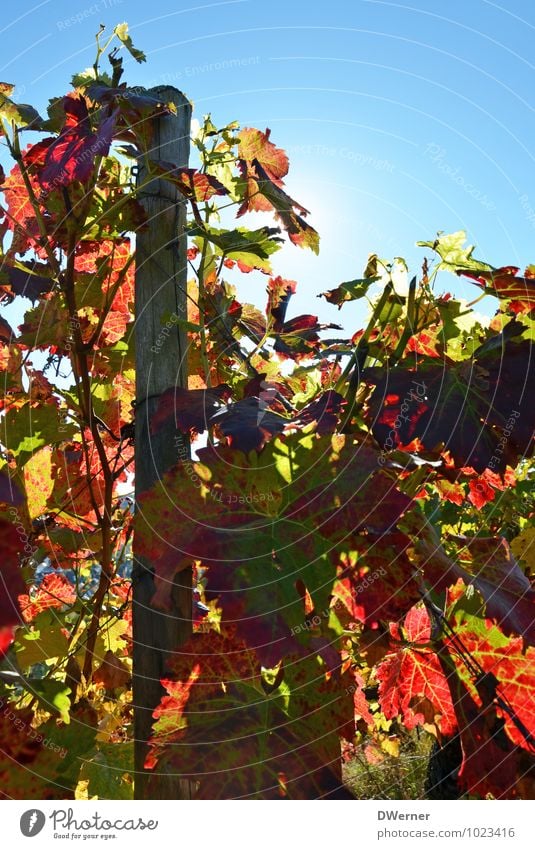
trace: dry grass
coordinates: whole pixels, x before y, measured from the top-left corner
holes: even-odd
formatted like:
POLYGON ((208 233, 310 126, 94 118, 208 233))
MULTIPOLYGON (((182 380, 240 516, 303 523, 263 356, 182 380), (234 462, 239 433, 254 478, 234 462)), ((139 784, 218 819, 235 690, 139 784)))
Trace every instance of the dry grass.
POLYGON ((368 762, 364 753, 364 745, 359 749, 354 757, 344 767, 344 782, 357 799, 379 799, 414 800, 424 798, 424 787, 430 753, 434 740, 429 734, 413 732, 405 734, 402 740, 398 758, 385 753, 382 762, 372 764, 368 762))

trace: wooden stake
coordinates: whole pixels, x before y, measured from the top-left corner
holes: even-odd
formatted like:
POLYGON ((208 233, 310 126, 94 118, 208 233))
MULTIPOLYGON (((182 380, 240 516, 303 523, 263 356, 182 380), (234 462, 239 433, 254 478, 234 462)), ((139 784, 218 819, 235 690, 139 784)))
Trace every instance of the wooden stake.
MULTIPOLYGON (((170 182, 154 179, 139 194, 148 218, 148 226, 136 235, 135 327, 136 364, 135 477, 136 498, 154 484, 173 465, 189 456, 189 444, 176 431, 173 419, 155 434, 150 433, 150 420, 157 406, 160 394, 168 387, 187 387, 186 337, 177 320, 186 318, 187 250, 185 231, 186 215, 185 202, 170 182)), ((135 752, 135 798, 181 799, 189 797, 189 784, 171 775, 153 775, 145 772, 144 766, 153 719, 152 714, 163 693, 160 680, 165 674, 165 664, 188 638, 191 632, 192 590, 191 569, 181 572, 172 590, 172 609, 165 613, 150 606, 154 591, 154 564, 137 556, 134 538, 133 600, 133 685, 135 752)), ((163 102, 176 104, 177 115, 159 115, 151 120, 151 159, 169 162, 181 167, 188 165, 191 112, 191 105, 184 95, 173 87, 161 86, 148 90, 149 94, 163 102)), ((145 164, 140 158, 138 168, 138 186, 147 180, 145 164)))

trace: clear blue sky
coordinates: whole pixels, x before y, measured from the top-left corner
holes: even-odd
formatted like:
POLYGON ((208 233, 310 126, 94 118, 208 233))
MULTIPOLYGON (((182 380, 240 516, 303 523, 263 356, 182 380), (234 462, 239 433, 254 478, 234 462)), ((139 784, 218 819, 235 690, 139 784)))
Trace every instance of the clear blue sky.
MULTIPOLYGON (((97 25, 128 21, 135 44, 147 52, 148 63, 140 66, 126 59, 126 77, 132 84, 152 86, 166 81, 182 89, 193 102, 197 117, 210 110, 217 124, 236 119, 243 125, 271 128, 273 141, 289 151, 292 165, 287 182, 288 191, 312 211, 311 219, 323 236, 320 258, 289 247, 277 263, 277 271, 300 282, 299 308, 336 320, 339 313, 311 296, 342 281, 360 276, 370 251, 385 257, 402 255, 419 264, 423 254, 413 246, 417 239, 432 239, 436 231, 466 229, 480 256, 495 265, 535 263, 534 70, 535 3, 530 0, 449 0, 411 0, 406 4, 376 0, 334 0, 318 3, 289 0, 229 0, 225 2, 113 0, 23 0, 3 8, 1 30, 3 79, 18 84, 20 99, 43 109, 48 98, 67 92, 71 74, 92 64, 97 25)), ((461 295, 474 297, 477 290, 452 278, 447 281, 461 295)))

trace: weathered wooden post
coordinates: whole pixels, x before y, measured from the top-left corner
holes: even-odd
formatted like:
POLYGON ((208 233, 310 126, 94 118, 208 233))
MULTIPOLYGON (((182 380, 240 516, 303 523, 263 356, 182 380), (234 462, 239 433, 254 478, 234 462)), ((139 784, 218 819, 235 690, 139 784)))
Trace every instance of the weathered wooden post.
MULTIPOLYGON (((135 479, 136 497, 149 488, 179 459, 174 420, 154 434, 150 432, 150 420, 162 392, 170 386, 187 387, 186 337, 177 320, 186 318, 187 249, 185 231, 186 215, 185 202, 172 183, 154 178, 140 192, 140 199, 147 214, 148 227, 136 235, 135 331, 136 361, 135 479)), ((153 564, 137 557, 134 538, 133 602, 133 691, 135 747, 135 798, 147 798, 147 774, 143 767, 147 750, 146 742, 151 733, 152 713, 163 692, 160 684, 166 661, 191 634, 191 615, 192 601, 191 572, 187 570, 180 574, 173 589, 173 609, 165 614, 150 605, 154 591, 153 564)), ((177 115, 162 114, 152 119, 150 129, 152 137, 150 158, 154 161, 163 160, 181 167, 188 165, 191 112, 191 105, 184 95, 173 87, 159 86, 147 92, 164 103, 175 103, 177 115)), ((188 796, 188 785, 172 776, 162 775, 151 778, 151 797, 164 799, 183 798, 188 796)), ((147 180, 145 165, 140 158, 138 170, 138 187, 147 180)), ((189 448, 184 442, 180 452, 183 460, 189 448)))

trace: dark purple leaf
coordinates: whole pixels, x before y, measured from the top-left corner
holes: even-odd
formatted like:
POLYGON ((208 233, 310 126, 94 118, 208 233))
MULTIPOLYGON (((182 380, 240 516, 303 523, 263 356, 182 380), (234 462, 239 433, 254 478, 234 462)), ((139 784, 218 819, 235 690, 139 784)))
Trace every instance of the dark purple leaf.
POLYGON ((333 390, 329 390, 321 395, 318 399, 305 406, 293 420, 293 423, 301 427, 305 427, 313 422, 317 423, 316 431, 321 435, 334 432, 337 428, 340 413, 342 408, 346 403, 345 399, 338 393, 333 390))
POLYGON ((218 426, 223 435, 227 436, 232 447, 239 449, 247 454, 253 450, 259 451, 269 439, 282 432, 288 420, 276 413, 268 409, 269 399, 247 397, 230 406, 225 407, 213 415, 210 423, 218 426))
POLYGON ((9 283, 14 294, 25 297, 34 302, 38 300, 41 295, 45 294, 51 290, 53 286, 53 282, 50 277, 43 276, 38 272, 41 270, 46 270, 48 266, 30 262, 26 264, 28 272, 19 267, 4 265, 2 270, 8 277, 9 283))
POLYGON ((174 417, 177 427, 184 433, 192 432, 201 433, 211 426, 211 421, 215 413, 230 396, 230 389, 228 385, 223 384, 212 389, 200 390, 193 390, 171 387, 161 394, 158 406, 151 422, 151 432, 157 432, 168 419, 174 417))
POLYGON ((0 472, 0 502, 9 504, 14 506, 18 506, 24 502, 24 497, 15 483, 8 475, 3 472, 0 472))

